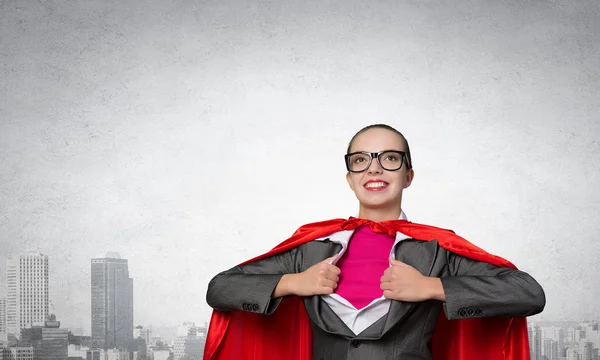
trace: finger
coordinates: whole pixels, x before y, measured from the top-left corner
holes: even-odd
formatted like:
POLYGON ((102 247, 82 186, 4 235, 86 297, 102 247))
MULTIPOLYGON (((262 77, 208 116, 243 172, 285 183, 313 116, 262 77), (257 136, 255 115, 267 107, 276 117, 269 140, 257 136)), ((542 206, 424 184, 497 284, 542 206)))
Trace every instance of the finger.
POLYGON ((392 299, 393 297, 393 292, 390 290, 386 290, 382 292, 384 293, 383 294, 384 298, 388 299, 392 299))
POLYGON ((339 276, 336 274, 328 270, 325 271, 321 273, 322 277, 336 282, 339 280, 339 276))
POLYGON ((319 274, 325 277, 330 277, 330 275, 329 274, 337 276, 341 273, 340 272, 339 268, 329 265, 321 264, 321 266, 319 268, 319 274))
POLYGON ((319 295, 332 294, 334 293, 334 289, 333 289, 329 287, 322 287, 318 289, 317 290, 315 294, 319 295))
POLYGON ((320 282, 320 286, 323 287, 325 287, 333 289, 337 288, 337 283, 331 280, 327 279, 322 279, 320 282))
POLYGON ((383 280, 384 276, 387 281, 391 281, 397 278, 398 278, 401 273, 401 269, 398 267, 391 267, 387 269, 386 268, 382 277, 383 280))
POLYGON ((389 282, 393 279, 392 278, 391 274, 387 273, 389 274, 385 274, 380 278, 380 282, 389 282))
POLYGON ((382 282, 380 285, 380 289, 383 290, 392 290, 392 283, 390 282, 382 282))
POLYGON ((323 275, 325 275, 325 279, 326 278, 337 283, 339 280, 339 276, 336 274, 331 272, 327 272, 323 275))
POLYGON ((391 257, 390 256, 389 261, 392 266, 408 266, 408 265, 398 260, 394 259, 391 257))
POLYGON ((327 272, 333 265, 329 264, 324 261, 318 264, 317 265, 321 273, 327 272))
POLYGON ((340 274, 341 271, 340 270, 337 266, 330 264, 327 265, 327 270, 337 275, 340 274))
POLYGON ((320 262, 326 264, 330 264, 337 256, 338 255, 334 256, 333 256, 326 259, 320 262))

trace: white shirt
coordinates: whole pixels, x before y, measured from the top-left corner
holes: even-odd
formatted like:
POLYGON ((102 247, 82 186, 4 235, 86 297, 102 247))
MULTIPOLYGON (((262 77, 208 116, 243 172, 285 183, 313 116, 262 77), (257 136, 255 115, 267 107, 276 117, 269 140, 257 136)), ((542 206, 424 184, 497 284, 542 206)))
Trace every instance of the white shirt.
MULTIPOLYGON (((383 297, 383 295, 379 298, 375 299, 369 304, 360 310, 355 308, 349 301, 334 292, 333 294, 321 295, 321 299, 326 302, 337 315, 348 327, 355 334, 359 334, 382 317, 388 313, 391 302, 391 300, 383 297)), ((327 239, 342 245, 342 249, 335 257, 331 263, 336 264, 346 250, 351 237, 355 230, 345 230, 314 240, 317 241, 323 241, 327 239)), ((394 249, 399 242, 410 238, 410 237, 397 231, 395 241, 390 252, 390 256, 395 260, 395 254, 394 249)), ((402 211, 399 219, 403 220, 407 220, 406 214, 402 211)))

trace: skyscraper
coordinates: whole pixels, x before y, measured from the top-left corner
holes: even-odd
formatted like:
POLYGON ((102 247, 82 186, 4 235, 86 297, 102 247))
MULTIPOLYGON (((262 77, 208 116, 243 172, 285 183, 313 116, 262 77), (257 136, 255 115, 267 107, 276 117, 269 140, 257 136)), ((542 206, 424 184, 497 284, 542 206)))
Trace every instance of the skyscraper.
POLYGON ((528 323, 528 335, 530 354, 530 360, 540 360, 541 354, 541 331, 540 327, 532 323, 528 323))
POLYGON ((198 336, 198 327, 196 327, 194 322, 185 322, 182 327, 179 327, 178 332, 178 336, 174 342, 173 347, 173 360, 201 360, 203 356, 205 341, 204 337, 198 336))
POLYGON ((4 298, 0 298, 0 333, 6 333, 6 299, 4 298))
POLYGON ((29 253, 27 254, 9 258, 7 262, 7 280, 6 323, 7 332, 19 336, 21 329, 29 326, 34 322, 44 321, 48 315, 48 308, 49 304, 48 293, 48 256, 37 253, 29 253))
POLYGON ((114 252, 105 252, 91 260, 91 305, 92 347, 102 349, 123 348, 133 340, 133 280, 129 277, 128 266, 128 260, 120 258, 119 254, 114 252))
POLYGON ((553 340, 554 339, 545 338, 544 340, 543 338, 542 351, 542 358, 546 360, 558 360, 559 356, 559 345, 557 341, 553 340))

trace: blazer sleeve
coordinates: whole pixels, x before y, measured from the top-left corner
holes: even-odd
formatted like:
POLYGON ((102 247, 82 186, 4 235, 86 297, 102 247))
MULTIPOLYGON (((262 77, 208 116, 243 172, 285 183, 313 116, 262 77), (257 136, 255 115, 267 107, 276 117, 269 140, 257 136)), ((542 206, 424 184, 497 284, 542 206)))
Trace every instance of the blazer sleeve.
POLYGON ((273 292, 281 278, 284 274, 293 273, 295 259, 298 250, 295 248, 288 251, 242 266, 236 266, 220 273, 213 277, 209 283, 206 298, 207 304, 216 310, 223 311, 239 310, 268 315, 272 314, 283 298, 271 298, 273 292))
POLYGON ((504 316, 505 317, 524 317, 534 315, 543 311, 546 301, 544 291, 538 282, 526 272, 504 267, 500 267, 484 262, 477 261, 449 252, 447 256, 448 270, 448 276, 440 277, 446 298, 443 306, 446 316, 450 320, 469 318, 504 316))

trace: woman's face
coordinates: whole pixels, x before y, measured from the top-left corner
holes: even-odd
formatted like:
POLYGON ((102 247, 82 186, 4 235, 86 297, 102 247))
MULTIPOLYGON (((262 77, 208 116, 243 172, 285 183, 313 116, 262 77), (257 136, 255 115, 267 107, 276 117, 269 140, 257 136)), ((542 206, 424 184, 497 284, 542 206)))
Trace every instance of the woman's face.
MULTIPOLYGON (((361 210, 399 211, 401 207, 402 191, 410 185, 414 175, 413 169, 409 170, 406 163, 406 158, 404 158, 402 166, 399 170, 393 171, 384 170, 374 158, 369 167, 365 171, 357 173, 348 172, 346 176, 349 185, 354 192, 360 203, 361 210)), ((396 150, 405 152, 404 143, 399 135, 389 130, 380 128, 372 128, 357 136, 352 144, 350 152, 364 151, 374 153, 386 150, 396 150)))

